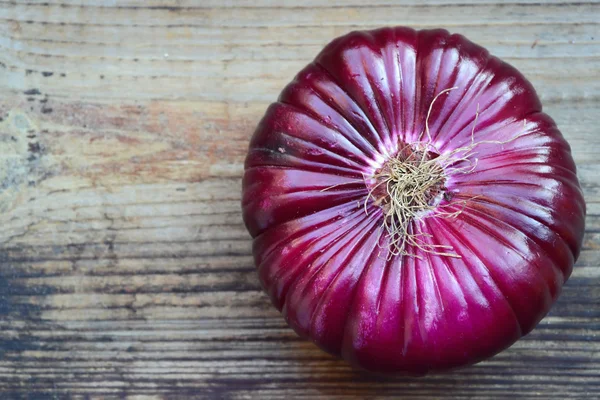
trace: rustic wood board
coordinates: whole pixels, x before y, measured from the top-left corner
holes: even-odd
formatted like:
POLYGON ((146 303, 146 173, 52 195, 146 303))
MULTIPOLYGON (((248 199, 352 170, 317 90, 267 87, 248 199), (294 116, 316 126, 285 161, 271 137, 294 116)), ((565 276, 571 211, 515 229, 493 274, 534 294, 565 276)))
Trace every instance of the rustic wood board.
POLYGON ((0 399, 99 398, 164 399, 197 398, 425 398, 600 398, 600 50, 600 3, 592 1, 476 0, 304 0, 179 0, 44 0, 0 1, 0 399), (493 359, 454 373, 423 378, 380 378, 359 373, 296 337, 260 290, 252 263, 249 238, 240 215, 240 183, 246 146, 255 124, 282 87, 332 38, 351 30, 401 24, 417 27, 444 27, 464 34, 521 69, 534 83, 546 107, 571 143, 589 208, 584 250, 558 304, 532 333, 493 359))

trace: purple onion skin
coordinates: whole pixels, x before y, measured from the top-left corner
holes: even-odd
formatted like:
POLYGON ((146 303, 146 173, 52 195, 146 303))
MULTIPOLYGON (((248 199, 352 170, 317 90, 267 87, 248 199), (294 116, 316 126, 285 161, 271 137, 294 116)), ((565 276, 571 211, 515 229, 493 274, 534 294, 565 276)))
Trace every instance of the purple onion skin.
POLYGON ((334 40, 283 90, 277 102, 271 105, 254 133, 245 164, 242 205, 244 221, 253 239, 253 254, 262 285, 289 325, 301 336, 358 367, 374 372, 419 375, 476 363, 503 350, 530 331, 546 315, 568 277, 581 248, 584 229, 585 205, 569 146, 551 118, 545 114, 533 87, 516 69, 460 35, 441 30, 415 30, 399 27, 352 33, 334 40), (431 234, 431 243, 451 246, 460 258, 434 255, 412 247, 412 256, 390 254, 389 238, 383 230, 383 210, 369 199, 363 177, 371 175, 399 151, 399 144, 419 141, 432 100, 441 90, 458 87, 435 100, 428 120, 431 142, 441 155, 468 144, 473 140, 507 143, 483 143, 476 148, 477 167, 471 174, 447 174, 445 185, 449 194, 440 204, 448 211, 463 210, 455 219, 432 216, 410 224, 412 229, 431 234))

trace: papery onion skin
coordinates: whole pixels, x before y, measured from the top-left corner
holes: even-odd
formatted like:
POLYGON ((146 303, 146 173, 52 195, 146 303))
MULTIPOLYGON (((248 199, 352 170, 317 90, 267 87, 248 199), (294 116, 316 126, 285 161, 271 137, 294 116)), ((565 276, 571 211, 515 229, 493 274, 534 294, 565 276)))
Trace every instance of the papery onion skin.
POLYGON ((569 146, 550 117, 546 115, 531 84, 516 69, 460 35, 441 30, 415 30, 401 27, 349 33, 329 43, 311 64, 302 70, 268 109, 251 139, 243 181, 243 218, 253 240, 253 252, 262 286, 296 332, 332 354, 340 355, 354 365, 371 371, 420 375, 475 363, 495 354, 532 330, 554 303, 580 252, 584 228, 585 205, 569 146), (477 166, 470 174, 448 174, 445 184, 449 194, 441 201, 448 210, 463 210, 456 218, 433 217, 411 222, 412 229, 431 234, 430 242, 451 246, 460 258, 435 255, 413 248, 414 256, 390 254, 389 237, 382 230, 383 210, 368 199, 368 189, 363 181, 397 153, 400 143, 414 143, 423 135, 428 108, 432 107, 428 122, 433 145, 441 155, 474 141, 496 141, 477 146, 477 166), (432 104, 436 94, 457 86, 432 104))

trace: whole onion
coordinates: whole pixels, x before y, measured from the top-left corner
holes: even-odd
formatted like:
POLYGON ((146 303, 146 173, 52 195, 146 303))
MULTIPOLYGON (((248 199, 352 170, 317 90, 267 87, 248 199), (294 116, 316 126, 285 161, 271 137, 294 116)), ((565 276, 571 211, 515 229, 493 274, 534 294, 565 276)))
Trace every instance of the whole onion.
POLYGON ((496 354, 532 330, 549 310, 571 272, 580 251, 584 228, 585 206, 569 146, 550 117, 546 115, 531 84, 517 70, 463 37, 443 30, 415 30, 399 27, 352 33, 332 41, 282 92, 278 101, 270 106, 251 139, 243 183, 243 217, 253 240, 253 253, 262 285, 289 324, 300 336, 312 339, 321 348, 367 370, 418 375, 474 363, 496 354))

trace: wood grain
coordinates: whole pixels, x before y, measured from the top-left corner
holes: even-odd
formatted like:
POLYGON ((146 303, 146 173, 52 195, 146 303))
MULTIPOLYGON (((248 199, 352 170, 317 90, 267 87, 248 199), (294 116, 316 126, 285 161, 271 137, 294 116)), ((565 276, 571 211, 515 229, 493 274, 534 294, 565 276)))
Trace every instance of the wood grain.
POLYGON ((365 1, 219 0, 192 1, 29 0, 0 2, 0 338, 0 399, 52 399, 323 398, 453 398, 499 398, 600 399, 600 115, 600 5, 597 1, 387 0, 365 1), (493 359, 454 373, 417 379, 377 377, 358 372, 296 337, 262 294, 252 264, 251 245, 240 215, 240 182, 248 139, 265 109, 283 87, 331 38, 352 30, 400 24, 421 28, 442 27, 464 34, 521 69, 531 79, 549 112, 571 144, 589 208, 584 250, 558 304, 532 333, 493 359))

